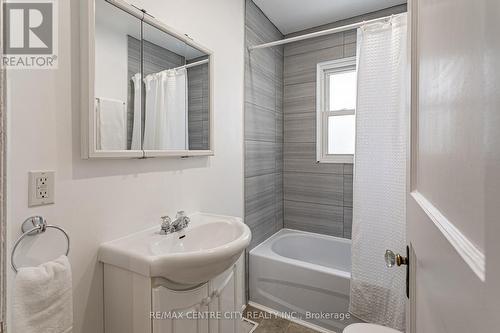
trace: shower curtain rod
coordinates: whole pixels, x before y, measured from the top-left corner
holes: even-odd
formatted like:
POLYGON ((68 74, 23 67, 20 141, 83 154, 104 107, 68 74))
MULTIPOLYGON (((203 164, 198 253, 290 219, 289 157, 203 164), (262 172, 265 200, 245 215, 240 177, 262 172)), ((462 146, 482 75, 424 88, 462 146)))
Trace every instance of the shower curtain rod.
POLYGON ((209 62, 209 59, 205 59, 203 60, 197 61, 192 63, 181 66, 174 68, 175 69, 186 69, 197 66, 204 64, 209 62))
POLYGON ((197 66, 207 63, 209 63, 209 59, 205 59, 203 60, 197 61, 192 63, 176 67, 160 71, 160 72, 153 73, 146 76, 155 75, 172 70, 186 69, 197 66))
POLYGON ((294 42, 312 38, 326 35, 341 32, 358 28, 366 24, 372 23, 380 21, 388 20, 394 15, 378 18, 364 21, 333 28, 310 33, 294 37, 287 38, 280 40, 272 42, 256 45, 248 47, 248 50, 251 51, 257 49, 261 49, 276 46, 294 42))

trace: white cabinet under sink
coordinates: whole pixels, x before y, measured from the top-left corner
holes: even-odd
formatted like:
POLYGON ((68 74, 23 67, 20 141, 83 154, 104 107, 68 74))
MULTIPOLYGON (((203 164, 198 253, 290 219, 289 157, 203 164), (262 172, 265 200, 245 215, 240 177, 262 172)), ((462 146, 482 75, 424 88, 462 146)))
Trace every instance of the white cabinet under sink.
POLYGON ((175 232, 161 233, 159 227, 153 227, 128 236, 101 244, 98 257, 104 265, 104 297, 105 333, 235 333, 239 332, 244 290, 244 251, 251 241, 251 231, 241 218, 203 213, 190 214, 190 222, 188 226, 175 232))
POLYGON ((238 333, 240 328, 240 316, 244 303, 243 299, 244 287, 244 255, 241 255, 237 262, 224 272, 205 283, 189 287, 173 283, 161 278, 150 278, 112 265, 104 264, 104 297, 105 333, 238 333))

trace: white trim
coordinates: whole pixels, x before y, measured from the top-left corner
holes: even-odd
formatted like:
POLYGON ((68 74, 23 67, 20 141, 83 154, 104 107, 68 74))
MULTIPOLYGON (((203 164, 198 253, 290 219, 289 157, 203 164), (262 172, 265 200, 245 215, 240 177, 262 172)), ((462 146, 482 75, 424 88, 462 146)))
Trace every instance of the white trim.
MULTIPOLYGON (((414 165, 416 162, 416 151, 413 146, 417 144, 416 135, 417 133, 416 128, 417 124, 416 117, 417 113, 418 87, 417 72, 418 74, 417 33, 418 29, 417 22, 417 0, 408 0, 408 11, 407 16, 408 20, 407 29, 408 64, 409 84, 410 89, 407 90, 408 124, 408 131, 409 135, 407 143, 406 188, 406 193, 411 192, 416 184, 413 180, 413 171, 417 169, 414 165)), ((417 257, 411 241, 411 234, 408 228, 408 222, 406 219, 406 231, 409 249, 409 297, 406 301, 406 333, 416 333, 417 318, 416 314, 417 304, 417 257)))
POLYGON ((418 0, 410 0, 408 3, 408 15, 409 21, 408 28, 409 48, 410 46, 409 59, 408 58, 410 66, 409 70, 410 78, 409 82, 410 86, 409 104, 410 110, 409 115, 410 119, 408 128, 410 136, 408 142, 408 161, 407 168, 408 176, 407 185, 410 192, 416 189, 417 179, 417 168, 416 166, 418 158, 418 128, 419 92, 419 69, 420 65, 419 60, 418 35, 418 0))
POLYGON ((415 251, 411 242, 408 244, 409 250, 409 279, 409 299, 407 299, 407 304, 406 333, 417 333, 416 329, 416 325, 417 293, 417 266, 416 264, 418 259, 416 255, 415 251))
POLYGON ((354 156, 352 155, 346 154, 340 155, 342 154, 328 154, 323 156, 321 156, 318 160, 317 158, 317 163, 335 163, 350 164, 354 164, 354 156))
MULTIPOLYGON (((6 90, 7 74, 6 70, 0 62, 0 155, 0 230, 0 333, 7 332, 6 326, 7 314, 7 259, 7 212, 6 214, 7 206, 7 115, 6 90)), ((4 48, 3 39, 0 43, 0 54, 3 54, 4 48)), ((0 36, 3 36, 4 28, 3 23, 0 27, 0 36)), ((4 18, 3 8, 3 4, 0 8, 0 17, 4 18)))
POLYGON ((253 327, 249 332, 246 333, 251 333, 256 332, 254 331, 258 328, 259 324, 256 322, 243 317, 242 320, 244 322, 246 322, 254 326, 253 327))
POLYGON ((143 158, 164 157, 181 157, 181 158, 201 156, 214 156, 214 152, 211 150, 143 150, 143 158))
MULTIPOLYGON (((343 155, 339 154, 327 154, 327 128, 326 130, 327 123, 325 120, 325 114, 324 110, 326 109, 325 100, 327 100, 327 92, 325 89, 325 78, 328 73, 335 72, 340 72, 356 70, 356 57, 347 57, 345 58, 317 63, 316 88, 316 159, 318 163, 354 163, 354 155, 348 154, 343 155)), ((353 114, 353 110, 340 110, 338 111, 331 111, 330 113, 339 115, 346 114, 353 114)))
POLYGON ((485 282, 485 256, 483 252, 457 228, 430 202, 420 193, 418 191, 414 191, 410 194, 416 202, 432 221, 438 229, 482 282, 485 282))
POLYGON ((270 313, 276 316, 290 321, 300 325, 322 333, 337 333, 333 331, 332 331, 311 323, 301 320, 289 317, 283 316, 281 312, 270 308, 252 301, 249 301, 248 304, 249 305, 260 310, 270 313))

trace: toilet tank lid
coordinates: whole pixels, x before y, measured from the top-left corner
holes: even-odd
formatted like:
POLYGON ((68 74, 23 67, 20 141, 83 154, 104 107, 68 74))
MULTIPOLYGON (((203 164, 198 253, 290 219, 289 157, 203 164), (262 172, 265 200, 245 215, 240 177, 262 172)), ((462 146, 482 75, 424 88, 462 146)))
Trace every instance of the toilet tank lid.
POLYGON ((344 329, 343 333, 401 333, 400 331, 394 330, 394 329, 382 326, 373 324, 357 323, 358 324, 354 324, 350 325, 344 329))

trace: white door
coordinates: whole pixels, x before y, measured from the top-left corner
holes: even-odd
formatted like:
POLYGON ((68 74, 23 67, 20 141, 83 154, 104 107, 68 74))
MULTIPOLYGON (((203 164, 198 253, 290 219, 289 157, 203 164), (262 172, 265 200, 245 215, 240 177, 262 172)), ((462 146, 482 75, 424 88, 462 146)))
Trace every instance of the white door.
POLYGON ((236 275, 237 268, 235 264, 233 267, 220 275, 209 282, 209 293, 211 297, 211 301, 209 305, 209 312, 218 314, 218 319, 214 319, 210 320, 210 333, 237 333, 239 329, 240 319, 237 315, 241 308, 238 304, 238 300, 237 298, 238 292, 237 288, 236 275))
POLYGON ((410 308, 409 333, 479 333, 500 332, 500 102, 500 69, 500 25, 500 1, 478 0, 411 0, 409 4, 409 17, 411 21, 412 53, 412 91, 411 136, 407 207, 407 237, 410 248, 410 308))
POLYGON ((207 283, 197 288, 186 291, 174 291, 161 286, 152 289, 152 294, 153 312, 158 313, 161 319, 153 320, 153 333, 209 333, 209 320, 206 315, 202 315, 208 313, 208 306, 209 300, 207 283))

